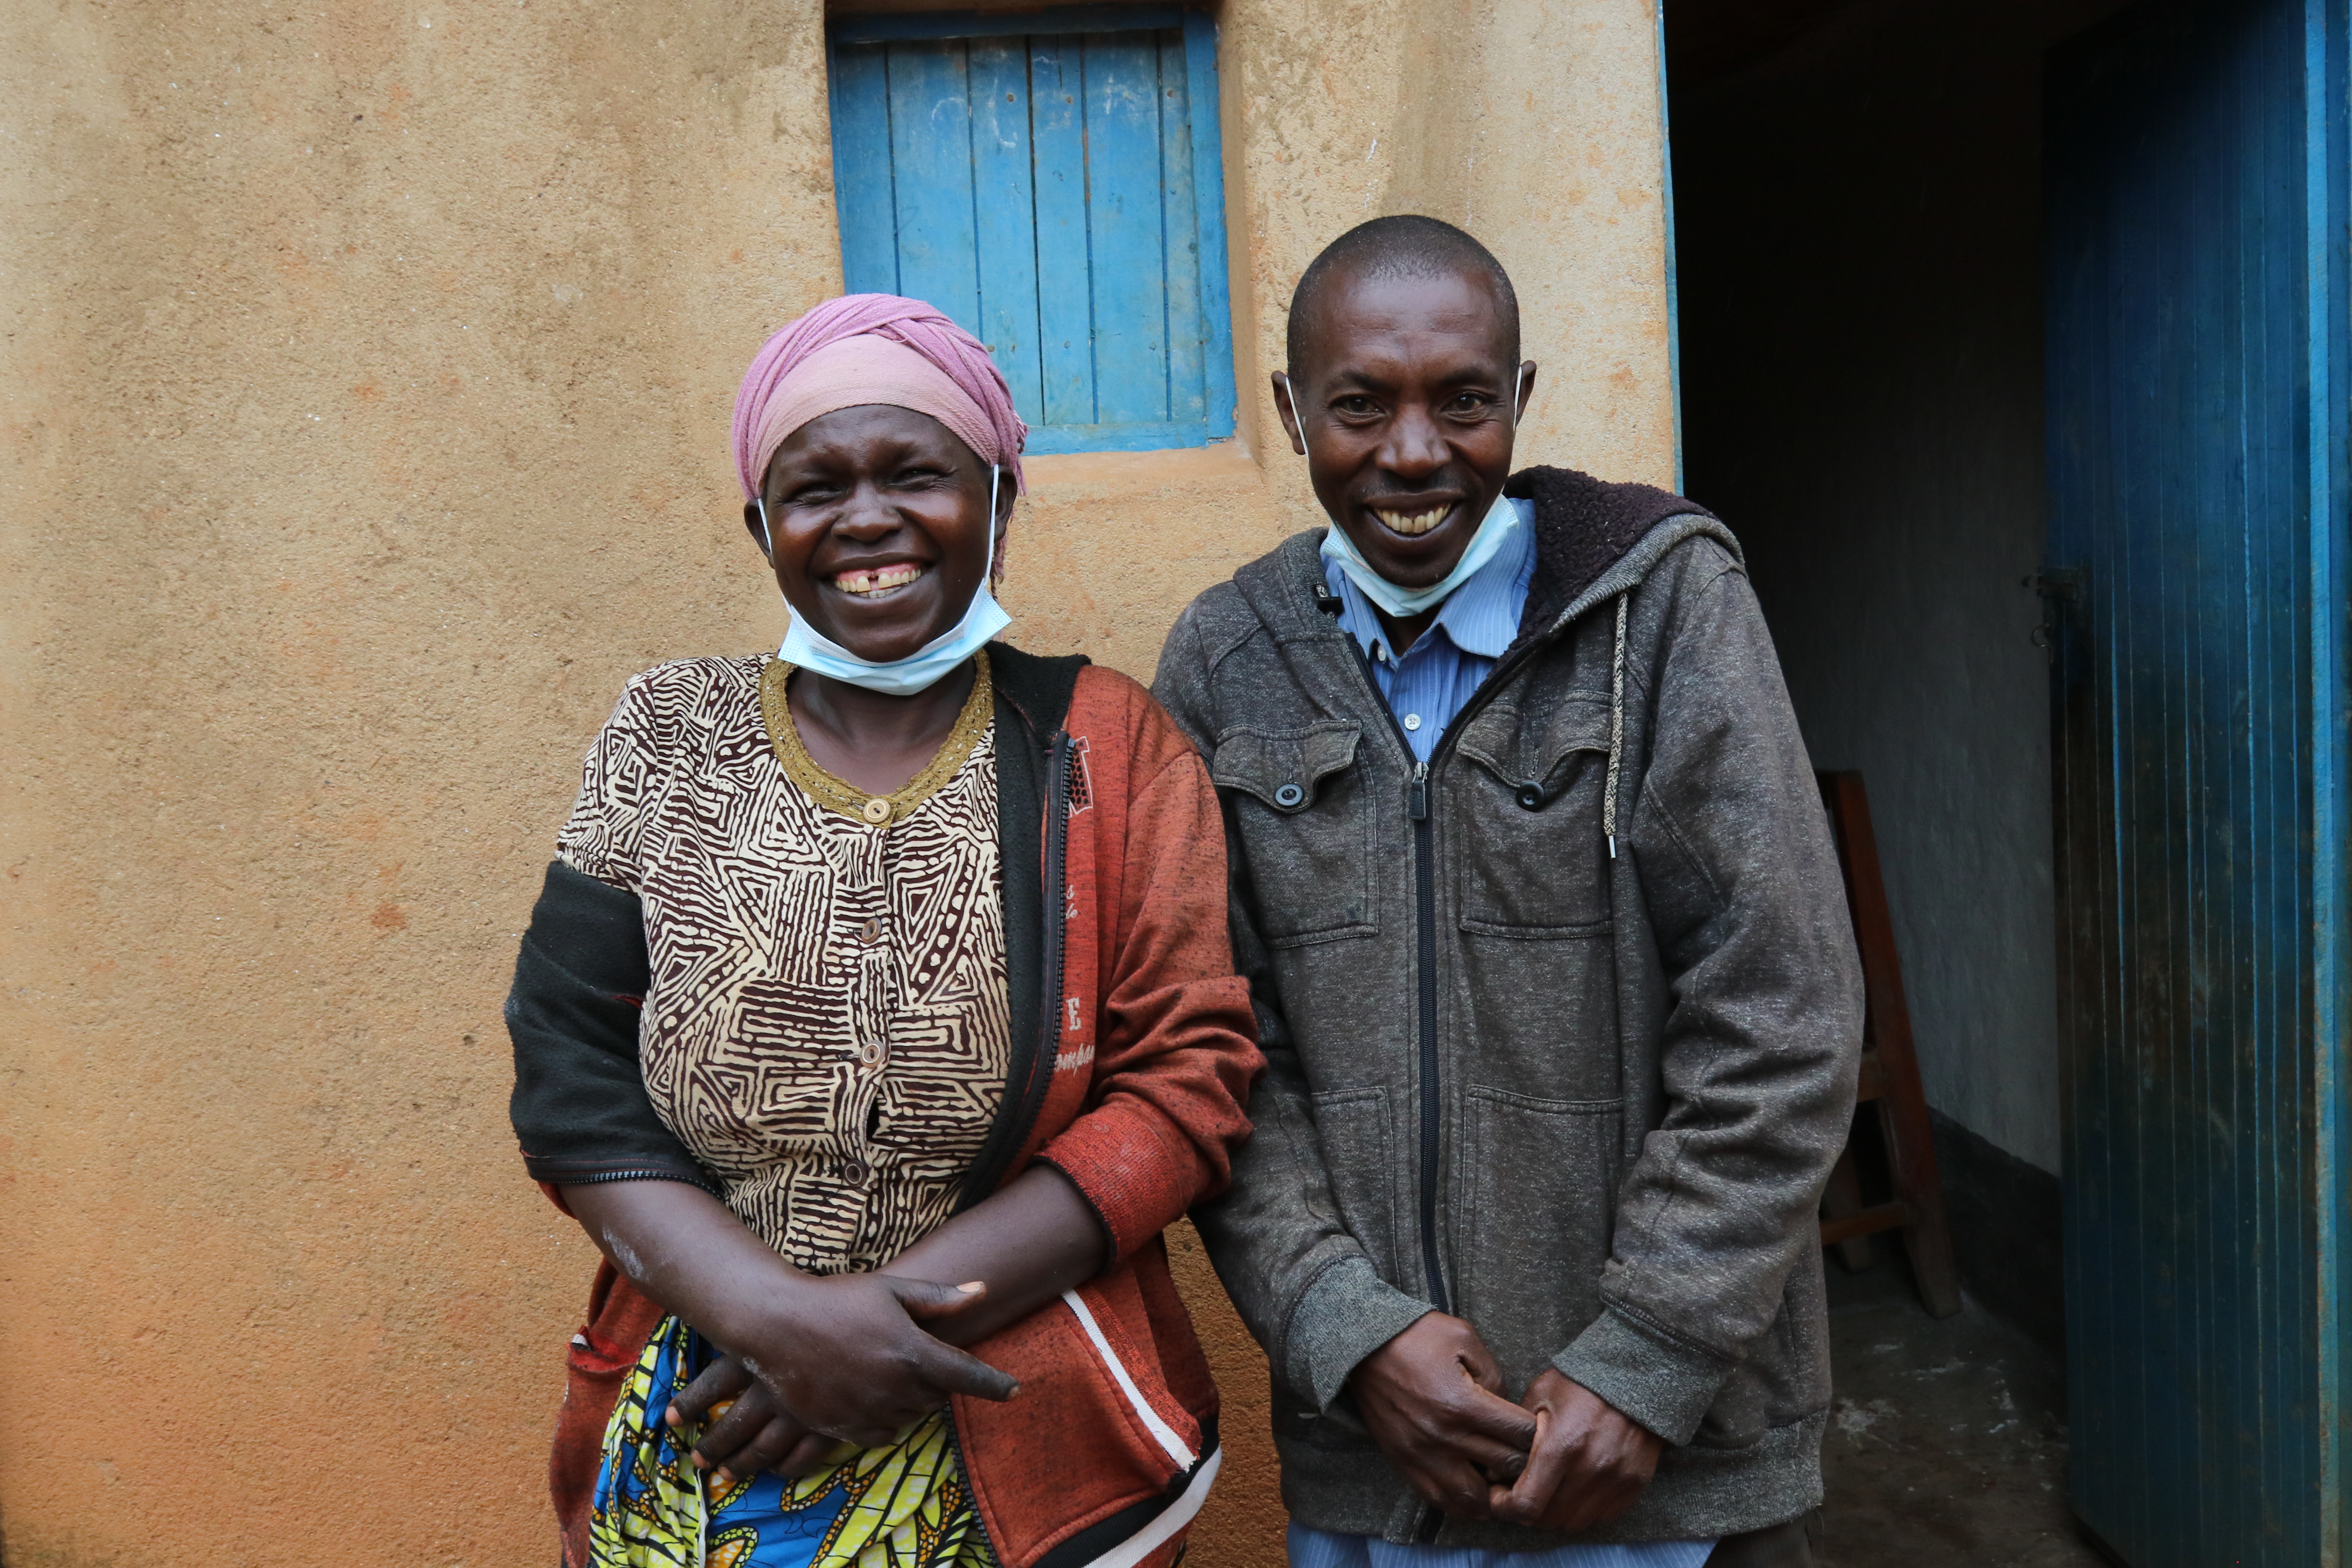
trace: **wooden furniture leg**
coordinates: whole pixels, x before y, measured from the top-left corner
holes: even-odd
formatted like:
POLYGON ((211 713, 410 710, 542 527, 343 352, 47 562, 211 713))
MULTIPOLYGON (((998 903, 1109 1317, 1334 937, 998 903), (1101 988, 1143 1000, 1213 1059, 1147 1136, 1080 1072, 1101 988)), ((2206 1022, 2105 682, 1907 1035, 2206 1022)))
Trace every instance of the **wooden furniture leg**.
MULTIPOLYGON (((1840 1221, 1862 1213, 1865 1208, 1858 1169, 1851 1147, 1842 1152, 1832 1170, 1821 1205, 1822 1216, 1828 1221, 1840 1221)), ((1861 1272, 1870 1268, 1875 1258, 1869 1234, 1855 1234, 1835 1244, 1841 1261, 1848 1272, 1861 1272)))
MULTIPOLYGON (((1839 854, 1865 986, 1865 1025, 1858 1102, 1875 1102, 1895 1195, 1887 1203, 1861 1206, 1857 1183, 1840 1194, 1835 1174, 1823 1205, 1822 1243, 1838 1246, 1885 1230, 1900 1230, 1926 1307, 1937 1318, 1959 1310, 1960 1291, 1892 927, 1862 774, 1852 771, 1822 773, 1818 776, 1839 854), (1841 1215, 1831 1207, 1850 1198, 1854 1205, 1841 1215)), ((1840 1169, 1852 1173, 1851 1150, 1841 1155, 1840 1169)))

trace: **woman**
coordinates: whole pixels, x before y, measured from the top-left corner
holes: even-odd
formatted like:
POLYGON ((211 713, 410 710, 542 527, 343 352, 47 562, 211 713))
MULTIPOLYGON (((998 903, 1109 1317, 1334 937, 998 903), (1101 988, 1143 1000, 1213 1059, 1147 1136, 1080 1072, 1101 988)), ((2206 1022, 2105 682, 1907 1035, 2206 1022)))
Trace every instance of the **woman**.
POLYGON ((523 943, 509 1014, 518 1060, 513 1117, 530 1170, 606 1255, 572 1359, 551 1479, 570 1566, 705 1563, 728 1568, 1126 1568, 1170 1563, 1217 1467, 1214 1388, 1167 1270, 1160 1230, 1224 1183, 1257 1058, 1246 989, 1231 973, 1219 808, 1198 756, 1138 685, 1078 658, 1042 659, 990 640, 1008 621, 991 593, 1026 433, 984 348, 921 302, 868 294, 824 304, 772 338, 744 377, 733 427, 747 521, 793 616, 777 657, 681 660, 634 678, 587 758, 584 784, 523 943))

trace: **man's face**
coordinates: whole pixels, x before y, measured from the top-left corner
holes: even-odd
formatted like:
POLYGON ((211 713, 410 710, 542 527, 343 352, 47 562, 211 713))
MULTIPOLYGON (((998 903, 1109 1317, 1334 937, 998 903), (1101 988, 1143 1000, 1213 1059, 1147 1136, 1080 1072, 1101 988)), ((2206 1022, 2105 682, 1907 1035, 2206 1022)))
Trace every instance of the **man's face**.
POLYGON ((1360 278, 1342 273, 1321 290, 1307 329, 1307 362, 1275 377, 1276 404, 1296 449, 1307 457, 1313 490, 1328 513, 1380 576, 1408 589, 1435 584, 1455 566, 1509 474, 1513 448, 1515 367, 1520 408, 1533 387, 1535 364, 1514 367, 1508 330, 1488 279, 1474 275, 1360 278))

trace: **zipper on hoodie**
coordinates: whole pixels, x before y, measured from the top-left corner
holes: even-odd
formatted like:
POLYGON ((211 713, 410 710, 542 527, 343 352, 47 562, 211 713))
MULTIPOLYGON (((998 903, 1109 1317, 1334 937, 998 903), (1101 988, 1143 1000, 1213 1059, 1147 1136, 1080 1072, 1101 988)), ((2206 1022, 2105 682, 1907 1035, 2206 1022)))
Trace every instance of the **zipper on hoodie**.
POLYGON ((1045 743, 1045 816, 1040 894, 1042 931, 1040 1016, 1035 1057, 1019 1082, 1008 1081, 1006 1100, 988 1135, 992 1148, 965 1181, 958 1212, 994 1193, 1010 1163, 1026 1142, 1045 1100, 1058 1051, 1058 1033, 1066 977, 1066 933, 1068 902, 1067 830, 1072 742, 1067 731, 1056 729, 1045 743))
POLYGON ((1439 1092, 1438 1007, 1434 853, 1428 761, 1419 761, 1408 784, 1408 814, 1414 837, 1420 1096, 1420 1225, 1423 1266, 1433 1305, 1441 1312, 1452 1312, 1437 1245, 1437 1193, 1441 1155, 1442 1108, 1439 1092))
MULTIPOLYGON (((1018 1119, 1018 1134, 1006 1147, 1004 1157, 1009 1163, 1025 1143, 1042 1109, 1056 1059, 1066 972, 1065 940, 1068 905, 1067 842, 1071 741, 1066 730, 1056 729, 1048 741, 1045 797, 1045 817, 1041 913, 1043 920, 1043 993, 1037 1059, 1021 1089, 1023 1103, 1013 1111, 1018 1119)), ((946 1424, 949 1442, 961 1474, 971 1474, 951 1402, 946 1424)), ((993 1551, 985 1519, 975 1518, 975 1526, 993 1551)))
MULTIPOLYGON (((1417 1059, 1419 1084, 1418 1196, 1421 1258, 1431 1304, 1439 1311, 1451 1314, 1450 1294, 1441 1263, 1437 1218, 1443 1121, 1439 1068, 1437 950, 1433 766, 1446 756, 1465 725, 1478 714, 1497 689, 1551 638, 1549 633, 1506 653, 1442 732, 1427 761, 1416 760, 1406 787, 1406 814, 1413 834, 1414 890, 1417 984, 1417 1059)), ((1357 637, 1335 626, 1353 655, 1373 699, 1407 756, 1413 756, 1411 741, 1381 689, 1371 665, 1357 637)))
MULTIPOLYGON (((1437 1200, 1442 1147, 1442 1100, 1439 1088, 1433 823, 1430 762, 1416 759, 1405 790, 1406 815, 1413 837, 1417 1002, 1416 1014, 1418 1098, 1418 1200, 1421 1261, 1430 1303, 1440 1312, 1451 1313, 1450 1298, 1437 1245, 1437 1200)), ((1381 690, 1374 673, 1359 640, 1342 630, 1342 635, 1361 669, 1375 701, 1408 758, 1413 755, 1410 740, 1381 690)), ((1432 757, 1441 752, 1446 737, 1442 737, 1432 757)))
MULTIPOLYGON (((1065 956, 1069 896, 1067 846, 1072 743, 1067 731, 1056 729, 1050 740, 1046 784, 1048 803, 1045 862, 1054 879, 1045 892, 1044 969, 1046 983, 1040 1056, 1043 1081, 1048 1081, 1059 1052, 1059 1034, 1064 1007, 1065 956)), ((1042 1094, 1029 1114, 1032 1124, 1042 1107, 1042 1094)), ((1024 1142, 1029 1129, 1024 1126, 1024 1142)))
POLYGON ((1067 731, 1056 729, 1048 741, 1045 790, 1046 802, 1044 854, 1044 885, 1041 891, 1043 983, 1037 1057, 1023 1089, 1024 1101, 1017 1109, 1017 1135, 1006 1147, 1005 1159, 1013 1159, 1026 1142, 1044 1107, 1058 1055, 1066 976, 1066 937, 1068 906, 1067 835, 1072 745, 1067 731))

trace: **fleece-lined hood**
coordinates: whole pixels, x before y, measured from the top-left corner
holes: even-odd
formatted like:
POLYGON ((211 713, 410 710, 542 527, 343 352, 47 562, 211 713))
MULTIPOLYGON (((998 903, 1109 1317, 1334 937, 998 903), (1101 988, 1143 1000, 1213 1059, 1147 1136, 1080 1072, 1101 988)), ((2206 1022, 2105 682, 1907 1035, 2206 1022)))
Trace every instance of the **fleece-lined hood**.
POLYGON ((1572 469, 1533 466, 1509 478, 1504 494, 1534 501, 1537 563, 1519 631, 1521 640, 1550 631, 1591 605, 1635 585, 1663 554, 1684 539, 1701 531, 1719 540, 1738 561, 1741 556, 1736 539, 1712 512, 1683 497, 1646 484, 1609 482, 1572 469))

